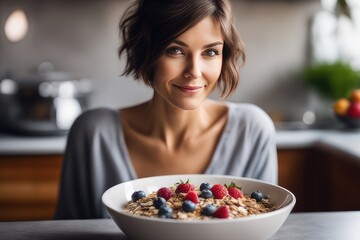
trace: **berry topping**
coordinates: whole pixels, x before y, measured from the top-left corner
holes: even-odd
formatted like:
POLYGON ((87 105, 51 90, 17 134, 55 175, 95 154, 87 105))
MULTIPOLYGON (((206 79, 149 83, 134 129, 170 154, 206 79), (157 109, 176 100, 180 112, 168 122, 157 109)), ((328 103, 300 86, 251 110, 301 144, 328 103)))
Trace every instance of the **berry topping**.
POLYGON ((228 193, 228 191, 226 187, 221 184, 215 184, 211 189, 211 191, 215 199, 221 199, 225 197, 228 193))
POLYGON ((145 192, 140 190, 141 191, 136 191, 132 194, 131 198, 133 202, 135 202, 140 199, 144 197, 146 197, 146 196, 145 192))
POLYGON ((228 189, 229 195, 236 199, 242 198, 243 197, 243 193, 240 189, 233 187, 228 189))
POLYGON ((202 215, 208 216, 212 216, 215 212, 217 209, 217 207, 216 206, 212 204, 209 204, 207 205, 203 208, 201 214, 202 212, 202 215))
POLYGON ((227 188, 229 195, 236 199, 244 197, 243 196, 243 192, 241 191, 241 187, 238 186, 232 181, 230 185, 229 186, 225 185, 226 189, 227 188))
POLYGON ((193 191, 194 189, 194 185, 190 184, 188 179, 184 184, 184 182, 180 180, 180 182, 177 187, 175 191, 175 193, 188 193, 189 191, 193 191))
POLYGON ((206 190, 210 190, 212 186, 211 185, 210 183, 203 183, 200 185, 200 189, 201 191, 206 190))
POLYGON ((185 197, 185 200, 189 200, 196 204, 199 202, 198 196, 196 192, 194 191, 189 191, 185 197))
POLYGON ((259 202, 265 197, 263 193, 259 191, 254 191, 256 192, 252 192, 251 197, 252 198, 253 198, 258 202, 259 202))
POLYGON ((182 205, 182 209, 186 212, 193 212, 196 208, 196 204, 189 200, 185 200, 182 205))
MULTIPOLYGON (((133 201, 128 201, 124 211, 131 214, 138 216, 155 217, 164 219, 181 220, 203 220, 207 221, 213 219, 218 219, 217 221, 223 221, 219 219, 234 219, 257 214, 271 212, 277 209, 272 202, 271 197, 259 191, 242 192, 240 187, 235 185, 240 183, 236 180, 229 180, 226 184, 223 182, 211 182, 211 186, 207 181, 200 182, 201 190, 199 185, 190 184, 188 179, 186 182, 176 183, 171 186, 159 187, 157 191, 150 191, 150 189, 142 191, 133 190, 131 197, 133 201), (180 193, 175 193, 176 188, 180 193)), ((252 190, 264 190, 260 188, 255 188, 252 190)))
POLYGON ((202 189, 200 196, 203 198, 207 199, 208 198, 212 198, 213 196, 213 192, 212 194, 211 190, 205 189, 203 191, 202 189))
POLYGON ((220 206, 214 213, 213 216, 219 218, 227 218, 229 217, 229 213, 228 209, 226 205, 222 205, 224 206, 220 206))
POLYGON ((166 201, 171 198, 174 194, 171 189, 166 187, 164 187, 160 188, 157 192, 157 197, 161 197, 165 199, 166 201))
POLYGON ((159 209, 158 213, 159 217, 164 218, 172 218, 173 209, 167 205, 165 204, 163 205, 159 208, 159 209))
POLYGON ((154 204, 155 208, 159 209, 162 205, 166 204, 166 200, 164 198, 160 197, 156 198, 153 202, 153 206, 154 204))

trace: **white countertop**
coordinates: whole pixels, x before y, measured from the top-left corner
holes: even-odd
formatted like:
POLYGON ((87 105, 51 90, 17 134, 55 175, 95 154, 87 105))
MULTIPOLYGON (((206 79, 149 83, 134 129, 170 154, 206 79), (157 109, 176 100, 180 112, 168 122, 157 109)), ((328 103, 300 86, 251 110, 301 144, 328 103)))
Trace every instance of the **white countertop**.
MULTIPOLYGON (((277 143, 278 149, 289 149, 304 148, 314 146, 318 146, 340 150, 360 160, 360 130, 349 130, 347 131, 341 130, 280 130, 277 133, 277 143)), ((10 135, 0 134, 0 155, 18 155, 41 154, 63 154, 66 143, 66 136, 42 137, 30 137, 10 135)))
MULTIPOLYGON (((11 240, 34 239, 62 239, 75 240, 79 239, 98 240, 96 239, 111 240, 115 239, 122 240, 128 240, 124 233, 115 225, 114 221, 107 219, 91 219, 93 220, 83 219, 85 220, 39 221, 22 221, 0 222, 0 234, 3 239, 11 240)), ((280 240, 284 239, 291 240, 298 240, 302 239, 313 240, 319 240, 330 239, 334 240, 351 239, 360 239, 360 234, 359 230, 360 224, 360 211, 336 211, 332 212, 319 212, 297 213, 291 213, 279 230, 274 233, 268 240, 280 240)))
POLYGON ((335 149, 341 151, 350 155, 360 160, 360 130, 308 130, 286 131, 282 130, 277 132, 277 147, 280 149, 287 149, 302 148, 316 146, 329 149, 335 149))
POLYGON ((26 155, 57 154, 63 154, 65 149, 66 141, 66 136, 37 137, 29 136, 19 136, 15 135, 1 134, 0 137, 0 155, 26 155))

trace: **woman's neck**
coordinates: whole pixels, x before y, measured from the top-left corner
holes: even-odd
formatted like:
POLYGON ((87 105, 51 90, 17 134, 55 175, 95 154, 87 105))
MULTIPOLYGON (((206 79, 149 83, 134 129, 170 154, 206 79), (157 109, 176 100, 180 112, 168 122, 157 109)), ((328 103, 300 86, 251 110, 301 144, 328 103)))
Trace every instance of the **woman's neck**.
POLYGON ((155 97, 145 104, 144 119, 148 120, 146 124, 150 135, 159 139, 169 148, 178 148, 184 140, 195 138, 209 127, 213 120, 208 110, 210 100, 207 100, 201 104, 198 108, 191 110, 183 110, 175 107, 166 102, 159 100, 155 97))

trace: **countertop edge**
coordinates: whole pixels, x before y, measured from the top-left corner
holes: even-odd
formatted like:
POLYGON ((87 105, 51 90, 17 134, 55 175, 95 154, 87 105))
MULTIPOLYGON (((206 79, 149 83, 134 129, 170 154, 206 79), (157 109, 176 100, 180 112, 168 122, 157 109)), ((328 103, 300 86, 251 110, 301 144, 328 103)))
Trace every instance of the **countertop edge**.
MULTIPOLYGON (((360 131, 350 131, 352 132, 333 130, 303 130, 299 131, 281 130, 276 131, 276 145, 279 150, 286 149, 297 149, 313 147, 320 147, 325 149, 336 150, 340 151, 360 160, 360 131)), ((66 145, 67 137, 66 135, 62 136, 40 137, 29 137, 10 135, 0 134, 0 155, 61 155, 64 153, 66 145)))

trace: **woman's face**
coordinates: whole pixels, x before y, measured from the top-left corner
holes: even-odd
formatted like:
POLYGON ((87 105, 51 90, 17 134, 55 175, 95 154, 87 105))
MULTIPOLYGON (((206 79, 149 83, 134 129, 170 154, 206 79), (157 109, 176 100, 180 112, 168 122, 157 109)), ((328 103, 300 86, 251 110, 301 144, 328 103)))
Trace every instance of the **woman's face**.
POLYGON ((197 108, 211 93, 214 89, 221 72, 222 64, 223 37, 221 31, 220 25, 210 17, 207 17, 175 39, 166 49, 164 54, 159 60, 155 67, 153 85, 155 92, 155 97, 159 97, 168 103, 180 109, 187 110, 191 110, 197 108))

